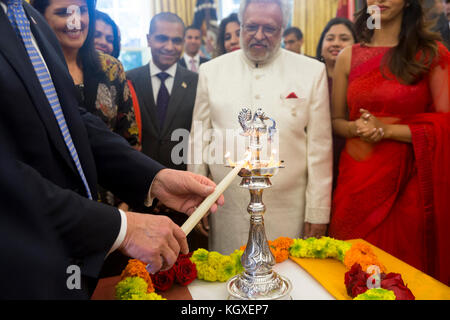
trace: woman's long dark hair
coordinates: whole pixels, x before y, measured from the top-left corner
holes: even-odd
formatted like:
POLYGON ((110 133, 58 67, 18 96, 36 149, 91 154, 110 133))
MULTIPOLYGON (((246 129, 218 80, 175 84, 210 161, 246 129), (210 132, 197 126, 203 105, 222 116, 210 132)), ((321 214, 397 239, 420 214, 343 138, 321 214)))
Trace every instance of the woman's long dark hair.
POLYGON ((359 42, 358 41, 358 40, 355 28, 353 23, 349 20, 345 18, 338 17, 330 20, 325 27, 322 32, 319 41, 318 45, 316 49, 316 58, 324 63, 322 55, 322 48, 324 40, 326 35, 333 26, 338 25, 344 25, 348 28, 351 33, 355 43, 359 42))
POLYGON ((237 14, 236 13, 232 13, 227 17, 222 20, 220 24, 219 29, 217 40, 217 43, 216 56, 218 56, 222 55, 226 53, 226 50, 224 46, 225 38, 225 33, 226 27, 229 23, 234 22, 240 25, 240 22, 237 14))
MULTIPOLYGON (((405 0, 405 6, 403 10, 403 17, 398 45, 390 50, 383 64, 384 66, 388 66, 390 72, 401 82, 408 84, 413 84, 421 80, 425 73, 429 72, 431 64, 438 54, 438 47, 436 41, 442 40, 438 34, 429 31, 430 26, 427 22, 422 0, 405 0)), ((360 41, 365 44, 370 43, 374 33, 374 29, 368 29, 367 22, 371 15, 367 13, 368 6, 366 1, 364 6, 356 15, 355 27, 360 41)))
MULTIPOLYGON (((95 14, 96 0, 86 0, 87 8, 88 6, 89 22, 88 35, 83 45, 80 49, 78 55, 83 67, 83 70, 88 70, 92 74, 102 73, 102 70, 99 59, 99 55, 95 48, 94 42, 95 28, 95 14)), ((47 8, 50 4, 50 0, 30 0, 32 6, 43 15, 44 15, 47 8)))
POLYGON ((117 25, 111 17, 107 14, 103 12, 96 10, 96 21, 100 20, 107 24, 111 26, 113 33, 114 40, 113 41, 113 50, 111 54, 114 58, 118 58, 120 54, 121 48, 121 41, 119 31, 119 29, 117 25))

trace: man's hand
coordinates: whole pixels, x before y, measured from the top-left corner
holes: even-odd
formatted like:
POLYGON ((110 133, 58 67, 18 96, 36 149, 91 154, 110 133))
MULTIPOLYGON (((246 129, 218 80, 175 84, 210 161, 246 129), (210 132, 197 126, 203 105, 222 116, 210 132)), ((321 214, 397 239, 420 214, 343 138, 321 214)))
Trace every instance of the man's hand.
MULTIPOLYGON (((151 196, 158 199, 165 205, 179 212, 183 212, 190 215, 195 211, 196 207, 200 205, 206 197, 210 195, 214 191, 216 184, 206 177, 189 172, 183 171, 179 171, 168 169, 163 169, 155 177, 151 190, 151 196)), ((222 194, 212 207, 211 206, 210 212, 216 212, 219 205, 224 205, 224 198, 222 194)))
POLYGON ((313 224, 305 222, 304 225, 304 229, 303 238, 306 239, 311 237, 320 238, 326 235, 327 228, 328 224, 313 224))
POLYGON ((163 216, 133 213, 135 212, 126 212, 127 220, 127 232, 124 240, 119 250, 123 253, 129 256, 140 260, 149 265, 147 269, 150 273, 155 273, 161 270, 167 270, 171 268, 178 258, 179 253, 187 254, 189 250, 185 234, 180 228, 167 217, 163 216))

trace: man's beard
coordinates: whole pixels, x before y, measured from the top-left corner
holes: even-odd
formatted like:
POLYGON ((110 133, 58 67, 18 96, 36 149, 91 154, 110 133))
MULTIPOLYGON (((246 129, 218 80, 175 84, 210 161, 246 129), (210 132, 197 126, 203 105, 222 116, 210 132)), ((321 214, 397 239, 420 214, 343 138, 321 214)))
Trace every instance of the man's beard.
POLYGON ((243 50, 248 59, 254 63, 259 64, 263 64, 271 60, 271 58, 275 56, 276 53, 280 50, 281 46, 281 40, 276 42, 276 46, 272 49, 268 49, 266 53, 262 56, 258 56, 258 57, 253 56, 249 47, 249 46, 245 45, 243 41, 242 35, 240 39, 241 47, 243 50))

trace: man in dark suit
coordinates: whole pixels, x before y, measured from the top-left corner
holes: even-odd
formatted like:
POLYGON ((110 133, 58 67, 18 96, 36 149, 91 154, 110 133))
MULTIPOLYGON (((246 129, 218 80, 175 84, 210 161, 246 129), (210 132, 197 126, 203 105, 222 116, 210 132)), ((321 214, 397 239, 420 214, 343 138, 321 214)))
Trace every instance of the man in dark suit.
POLYGON ((198 72, 200 65, 210 60, 201 56, 200 55, 200 50, 202 43, 202 31, 194 26, 190 26, 185 29, 184 44, 184 53, 179 61, 179 65, 193 72, 199 73, 198 72))
POLYGON ((195 101, 198 78, 197 74, 176 65, 183 49, 184 23, 176 14, 164 12, 157 15, 151 20, 148 42, 152 55, 150 62, 144 66, 128 71, 127 76, 134 84, 139 103, 142 120, 142 152, 170 168, 186 170, 186 154, 179 154, 177 150, 185 151, 188 144, 186 137, 171 137, 175 130, 180 130, 179 133, 189 133, 191 125, 193 108, 195 101), (160 78, 163 73, 167 79, 161 80, 160 78), (173 153, 175 146, 179 147, 173 153))
MULTIPOLYGON (((183 170, 187 170, 187 158, 188 136, 191 128, 192 114, 195 101, 198 78, 198 74, 181 67, 177 63, 183 49, 184 23, 178 16, 172 13, 164 12, 152 17, 148 38, 148 42, 152 55, 152 59, 147 65, 127 72, 127 77, 133 82, 139 102, 142 120, 142 152, 161 163, 169 168, 183 170)), ((185 217, 176 212, 163 207, 160 212, 168 216, 179 225, 185 222, 185 217)), ((197 241, 191 238, 196 236, 192 235, 189 239, 191 246, 198 247, 197 241)))
MULTIPOLYGON (((0 158, 8 157, 12 166, 21 170, 0 170, 0 180, 21 182, 10 186, 9 192, 0 192, 0 203, 29 216, 37 214, 44 227, 52 231, 63 254, 62 258, 64 267, 75 266, 81 270, 82 286, 73 290, 64 283, 58 282, 59 288, 72 297, 89 297, 105 258, 111 251, 118 250, 131 257, 147 262, 150 273, 169 268, 175 261, 179 253, 188 251, 186 237, 181 229, 165 217, 124 212, 96 201, 96 186, 99 184, 112 191, 122 199, 135 206, 157 199, 169 207, 190 214, 214 188, 213 183, 201 177, 169 169, 130 147, 124 139, 110 131, 101 120, 79 107, 75 89, 58 41, 42 16, 25 2, 18 0, 0 0, 0 132, 8 132, 12 152, 0 153, 0 158), (22 188, 28 188, 26 194, 21 196, 22 188), (59 107, 58 113, 54 108, 55 102, 59 107), (21 195, 13 199, 9 194, 21 195), (22 201, 33 205, 23 206, 22 201)), ((5 277, 0 283, 0 291, 16 284, 13 277, 5 277)), ((1 262, 8 264, 10 259, 1 250, 1 262)), ((23 233, 30 234, 35 230, 27 230, 24 225, 23 233)), ((215 204, 211 211, 217 210, 215 204)))

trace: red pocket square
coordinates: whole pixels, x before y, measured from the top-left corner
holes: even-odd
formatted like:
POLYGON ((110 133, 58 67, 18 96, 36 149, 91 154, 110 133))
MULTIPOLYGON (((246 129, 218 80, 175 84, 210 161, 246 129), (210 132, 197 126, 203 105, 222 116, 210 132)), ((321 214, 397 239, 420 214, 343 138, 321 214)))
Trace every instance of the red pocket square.
POLYGON ((294 93, 296 92, 293 92, 289 94, 286 98, 287 99, 298 99, 298 96, 294 93))

